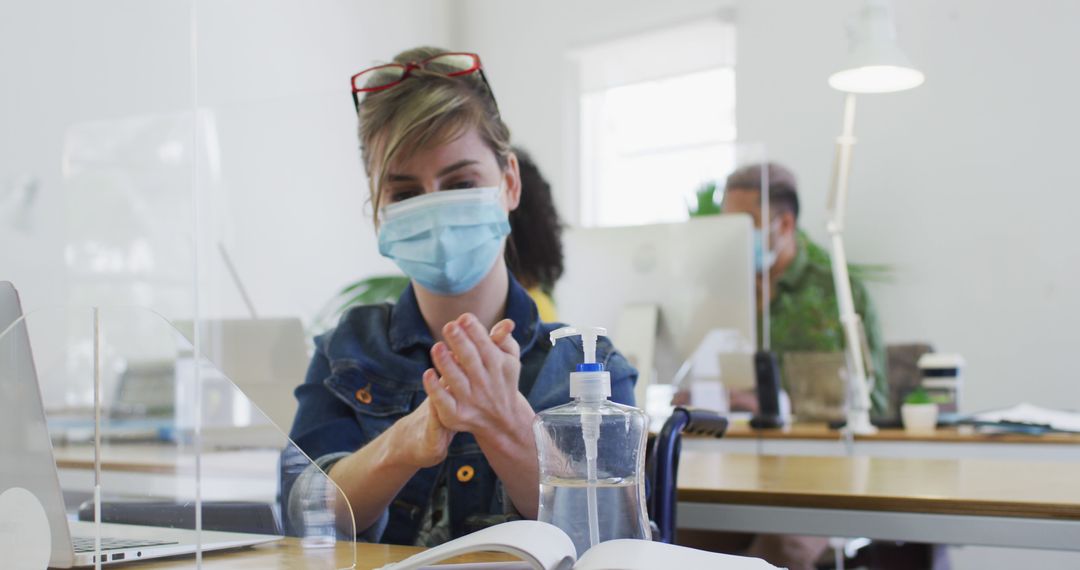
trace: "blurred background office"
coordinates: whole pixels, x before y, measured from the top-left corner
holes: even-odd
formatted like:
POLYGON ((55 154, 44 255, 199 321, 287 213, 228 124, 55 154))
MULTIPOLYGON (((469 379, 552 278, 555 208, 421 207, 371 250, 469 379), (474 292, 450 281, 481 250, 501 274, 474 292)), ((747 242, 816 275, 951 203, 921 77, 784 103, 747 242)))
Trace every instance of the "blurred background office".
MULTIPOLYGON (((224 244, 259 314, 312 317, 341 286, 364 276, 394 273, 393 265, 374 254, 365 187, 353 139, 356 126, 342 78, 398 49, 425 43, 481 52, 516 141, 528 147, 554 187, 561 215, 572 225, 612 225, 685 219, 684 198, 703 177, 726 175, 722 147, 733 141, 756 141, 800 175, 804 226, 816 241, 823 241, 826 193, 843 100, 825 81, 846 53, 844 25, 859 2, 729 1, 544 3, 483 1, 345 2, 174 2, 158 6, 120 0, 85 3, 12 1, 0 6, 0 62, 6 87, 0 94, 0 268, 21 287, 28 308, 109 294, 115 284, 167 312, 190 313, 189 296, 167 293, 191 280, 192 243, 168 240, 199 221, 200 308, 207 317, 249 314, 218 250, 224 244), (135 180, 108 164, 137 160, 176 169, 135 180), (99 143, 116 154, 143 147, 146 156, 91 156, 82 150, 99 143), (628 68, 622 53, 650 52, 649 64, 628 68), (190 113, 200 108, 198 150, 190 113), (198 202, 185 190, 202 188, 198 202)), ((891 281, 870 284, 887 341, 930 340, 938 349, 964 354, 968 363, 967 406, 979 410, 1021 401, 1079 407, 1080 395, 1070 351, 1080 300, 1068 292, 1080 285, 1080 246, 1067 234, 1080 198, 1069 169, 1080 124, 1080 80, 1070 73, 1080 42, 1070 32, 1080 7, 1066 0, 1007 3, 908 0, 894 6, 903 46, 929 79, 914 92, 861 98, 847 233, 850 260, 890 266, 891 281)))
MULTIPOLYGON (((722 180, 739 163, 738 144, 759 143, 800 177, 800 226, 816 241, 825 243, 825 205, 844 98, 825 82, 846 54, 845 23, 861 2, 778 0, 589 1, 463 0, 323 0, 301 4, 279 0, 141 2, 136 0, 7 0, 0 9, 0 276, 19 286, 27 312, 52 305, 139 304, 174 319, 297 316, 314 331, 317 315, 344 285, 367 277, 397 273, 392 263, 378 256, 346 79, 380 58, 418 44, 479 52, 515 142, 529 149, 552 186, 561 217, 571 226, 598 227, 687 220, 687 200, 704 180, 722 180)), ((851 262, 887 265, 889 279, 868 282, 886 342, 924 341, 966 357, 964 411, 1002 407, 1023 401, 1061 408, 1080 408, 1080 383, 1072 351, 1080 306, 1080 243, 1070 234, 1080 203, 1080 185, 1072 171, 1080 123, 1080 77, 1076 73, 1080 4, 1069 0, 988 3, 975 0, 899 0, 893 10, 902 45, 928 79, 917 91, 861 98, 845 238, 851 262)))

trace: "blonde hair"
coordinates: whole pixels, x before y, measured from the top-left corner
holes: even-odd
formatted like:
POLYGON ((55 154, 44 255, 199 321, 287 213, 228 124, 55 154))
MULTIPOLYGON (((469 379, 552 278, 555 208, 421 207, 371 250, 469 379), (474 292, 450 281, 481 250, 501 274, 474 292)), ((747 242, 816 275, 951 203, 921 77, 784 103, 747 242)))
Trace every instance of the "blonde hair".
MULTIPOLYGON (((382 196, 382 186, 391 163, 399 158, 406 158, 417 150, 450 142, 471 128, 478 128, 479 134, 495 155, 500 168, 506 168, 511 151, 509 129, 501 119, 493 96, 478 73, 454 77, 448 77, 437 72, 414 69, 409 77, 392 88, 367 94, 359 104, 359 134, 362 156, 369 182, 370 194, 376 225, 382 196)), ((421 47, 408 50, 397 55, 393 62, 404 64, 429 58, 447 51, 438 48, 421 47)))

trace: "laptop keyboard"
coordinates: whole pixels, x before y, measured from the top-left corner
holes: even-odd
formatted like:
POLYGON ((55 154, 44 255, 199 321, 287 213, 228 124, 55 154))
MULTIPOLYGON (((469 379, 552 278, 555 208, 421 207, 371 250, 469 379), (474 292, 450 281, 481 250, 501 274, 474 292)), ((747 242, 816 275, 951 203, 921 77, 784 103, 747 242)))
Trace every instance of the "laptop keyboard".
MULTIPOLYGON (((167 545, 178 544, 176 541, 158 541, 144 540, 122 539, 101 537, 101 550, 104 551, 167 545)), ((82 553, 93 552, 95 549, 95 537, 72 537, 73 546, 76 553, 82 553)))

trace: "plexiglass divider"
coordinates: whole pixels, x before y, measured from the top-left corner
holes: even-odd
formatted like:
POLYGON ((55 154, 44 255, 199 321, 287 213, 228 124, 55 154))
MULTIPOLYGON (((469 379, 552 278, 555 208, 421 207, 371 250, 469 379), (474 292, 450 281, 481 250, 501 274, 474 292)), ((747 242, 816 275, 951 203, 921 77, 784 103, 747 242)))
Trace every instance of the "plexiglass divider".
MULTIPOLYGON (((193 324, 184 332, 153 311, 131 307, 43 309, 18 318, 0 331, 0 395, 4 409, 0 439, 0 492, 19 487, 35 497, 47 519, 51 538, 50 567, 110 563, 166 555, 175 556, 168 567, 201 568, 204 558, 238 556, 223 549, 258 548, 289 561, 287 567, 324 569, 351 568, 356 564, 355 529, 350 506, 339 488, 210 359, 201 357, 190 340, 193 324)), ((262 358, 258 351, 249 353, 251 360, 262 358)), ((279 387, 291 398, 291 387, 279 387)))

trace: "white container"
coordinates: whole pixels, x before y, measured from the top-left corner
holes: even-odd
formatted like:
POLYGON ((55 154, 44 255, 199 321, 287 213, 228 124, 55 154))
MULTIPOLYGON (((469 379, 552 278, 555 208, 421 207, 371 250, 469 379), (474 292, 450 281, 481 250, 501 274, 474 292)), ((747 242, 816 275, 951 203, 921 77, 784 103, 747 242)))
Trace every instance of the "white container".
POLYGON ((933 433, 936 429, 938 413, 938 405, 933 403, 919 404, 904 403, 901 407, 901 416, 905 431, 912 433, 933 433))
POLYGON ((962 372, 965 365, 965 359, 960 354, 928 353, 920 357, 917 364, 921 374, 921 385, 928 394, 933 402, 939 404, 939 411, 943 413, 958 413, 962 386, 962 372))

